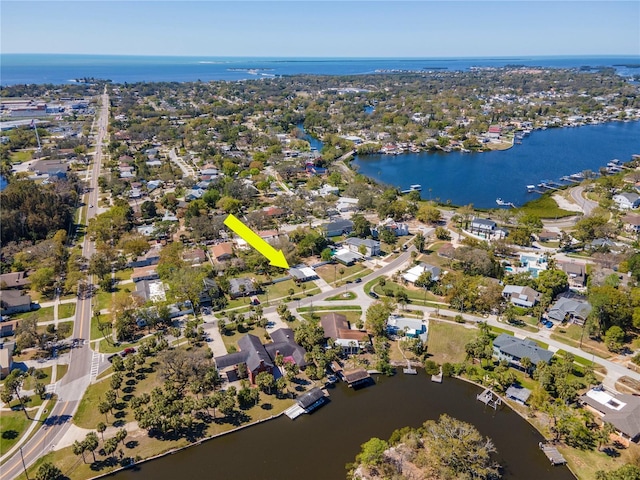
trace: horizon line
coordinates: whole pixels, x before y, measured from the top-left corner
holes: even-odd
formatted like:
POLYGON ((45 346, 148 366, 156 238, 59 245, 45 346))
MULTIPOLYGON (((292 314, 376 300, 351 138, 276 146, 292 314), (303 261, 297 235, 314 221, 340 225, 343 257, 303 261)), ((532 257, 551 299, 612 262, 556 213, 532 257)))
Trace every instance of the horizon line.
POLYGON ((147 57, 164 57, 193 58, 203 57, 204 58, 242 58, 265 59, 370 59, 414 59, 418 60, 431 59, 459 59, 480 58, 485 59, 489 58, 510 59, 541 57, 640 57, 640 52, 636 53, 592 53, 588 54, 584 53, 534 54, 520 54, 502 55, 498 54, 476 55, 423 56, 408 56, 404 55, 384 56, 347 56, 313 55, 304 56, 294 55, 228 55, 182 54, 132 54, 110 53, 64 53, 58 52, 54 53, 48 52, 0 52, 0 55, 67 55, 72 56, 147 57))

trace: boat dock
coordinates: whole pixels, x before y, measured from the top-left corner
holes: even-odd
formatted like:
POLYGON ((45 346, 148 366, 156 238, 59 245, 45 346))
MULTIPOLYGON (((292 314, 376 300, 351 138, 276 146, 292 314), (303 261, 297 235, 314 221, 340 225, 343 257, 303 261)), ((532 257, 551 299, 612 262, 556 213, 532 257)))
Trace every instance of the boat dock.
POLYGON ((407 360, 407 367, 405 368, 403 368, 403 373, 405 374, 416 375, 417 373, 417 371, 414 367, 413 369, 409 360, 407 360))
POLYGON ((502 404, 500 397, 496 395, 489 389, 485 389, 482 393, 477 395, 476 398, 483 403, 497 410, 498 406, 502 404))
POLYGON ((328 393, 327 391, 316 387, 299 397, 294 405, 283 412, 292 420, 306 413, 310 413, 322 405, 327 402, 328 393))
POLYGON ((550 461, 552 465, 563 465, 567 463, 566 459, 563 456, 557 449, 557 448, 551 445, 539 442, 539 447, 544 453, 550 461))

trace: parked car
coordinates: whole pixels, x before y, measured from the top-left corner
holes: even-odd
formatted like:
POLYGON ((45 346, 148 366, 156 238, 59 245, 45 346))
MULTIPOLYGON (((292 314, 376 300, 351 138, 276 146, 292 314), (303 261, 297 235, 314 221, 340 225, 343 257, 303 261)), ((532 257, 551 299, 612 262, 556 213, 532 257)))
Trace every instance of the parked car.
POLYGON ((362 281, 362 279, 360 278, 356 278, 354 281, 354 283, 361 283, 362 281))
POLYGON ((135 349, 131 347, 127 347, 129 348, 125 348, 122 352, 120 352, 121 357, 126 357, 127 355, 135 353, 135 349))
POLYGON ((379 297, 375 292, 371 291, 369 292, 369 296, 370 296, 375 299, 378 299, 379 297))
POLYGON ((107 360, 110 362, 112 362, 113 358, 117 356, 119 354, 112 354, 107 357, 107 360))

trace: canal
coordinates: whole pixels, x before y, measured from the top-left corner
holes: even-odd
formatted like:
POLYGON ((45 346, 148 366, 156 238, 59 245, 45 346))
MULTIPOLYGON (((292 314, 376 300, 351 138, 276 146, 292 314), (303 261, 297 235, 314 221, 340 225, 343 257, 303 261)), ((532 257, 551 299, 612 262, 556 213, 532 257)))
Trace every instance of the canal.
POLYGON ((406 426, 416 427, 429 419, 436 419, 443 413, 473 424, 484 435, 492 439, 498 451, 496 459, 504 468, 503 479, 534 480, 567 480, 575 478, 566 467, 552 467, 537 445, 543 439, 534 428, 507 407, 495 411, 476 400, 475 396, 480 390, 477 386, 447 378, 443 384, 432 383, 422 370, 415 376, 399 374, 393 377, 378 377, 375 385, 358 390, 353 390, 340 383, 330 390, 331 402, 310 415, 304 415, 293 421, 285 416, 224 436, 118 473, 113 475, 117 480, 174 480, 186 477, 192 478, 289 480, 310 479, 346 479, 346 464, 354 461, 361 444, 373 437, 388 439, 394 430, 406 426))

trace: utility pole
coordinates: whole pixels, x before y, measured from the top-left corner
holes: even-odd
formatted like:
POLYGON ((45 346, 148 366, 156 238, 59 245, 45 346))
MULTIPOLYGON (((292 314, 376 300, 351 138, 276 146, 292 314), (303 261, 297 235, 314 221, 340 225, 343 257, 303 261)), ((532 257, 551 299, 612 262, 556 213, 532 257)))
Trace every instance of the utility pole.
POLYGON ((26 479, 29 480, 29 479, 26 466, 23 455, 22 447, 20 447, 20 452, 23 466, 26 479))

